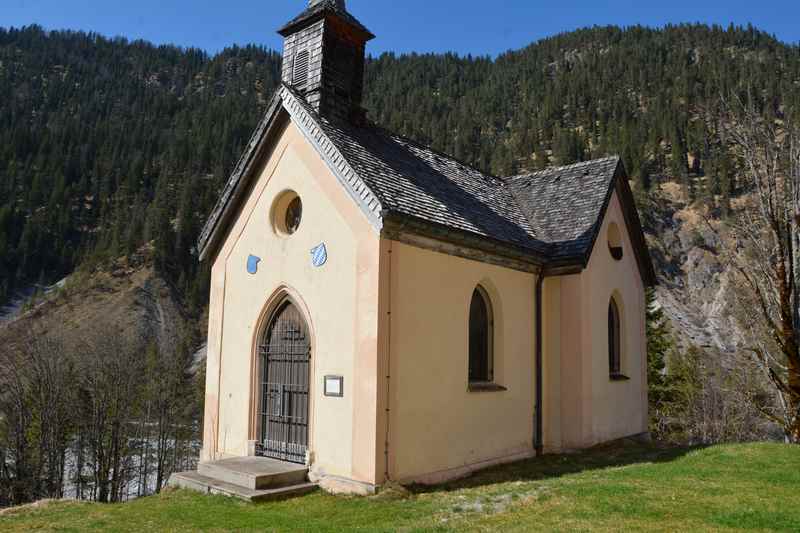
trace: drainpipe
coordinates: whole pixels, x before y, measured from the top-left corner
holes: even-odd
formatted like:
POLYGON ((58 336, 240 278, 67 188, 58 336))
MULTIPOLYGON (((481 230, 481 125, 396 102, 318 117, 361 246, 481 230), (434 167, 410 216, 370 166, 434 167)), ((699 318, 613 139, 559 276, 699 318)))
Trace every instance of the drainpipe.
POLYGON ((541 456, 543 452, 542 394, 542 358, 542 289, 545 276, 542 270, 540 271, 536 281, 535 294, 535 311, 536 315, 535 322, 535 398, 534 431, 534 448, 537 456, 541 456))
POLYGON ((391 240, 389 241, 388 250, 388 270, 387 274, 388 278, 387 285, 387 313, 386 368, 386 409, 384 453, 384 483, 391 481, 390 476, 389 462, 390 430, 390 419, 391 411, 390 407, 391 389, 391 326, 392 318, 391 314, 392 308, 391 292, 392 284, 392 263, 393 259, 392 254, 393 249, 391 240))

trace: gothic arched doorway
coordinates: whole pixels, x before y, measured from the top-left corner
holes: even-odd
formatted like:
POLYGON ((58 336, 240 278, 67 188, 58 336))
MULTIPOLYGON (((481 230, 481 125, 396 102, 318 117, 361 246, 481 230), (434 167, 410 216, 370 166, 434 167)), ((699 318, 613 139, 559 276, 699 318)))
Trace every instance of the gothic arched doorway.
POLYGON ((278 305, 261 338, 260 344, 261 396, 259 417, 260 429, 258 455, 301 464, 305 463, 308 446, 309 424, 310 339, 306 321, 296 306, 288 299, 278 305))

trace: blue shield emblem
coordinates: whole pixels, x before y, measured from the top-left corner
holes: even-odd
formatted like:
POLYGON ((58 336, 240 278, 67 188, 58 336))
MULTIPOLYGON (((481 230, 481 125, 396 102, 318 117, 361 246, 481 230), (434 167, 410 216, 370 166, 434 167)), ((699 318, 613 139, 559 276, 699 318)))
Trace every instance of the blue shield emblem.
POLYGON ((261 260, 260 258, 253 255, 249 255, 247 262, 247 272, 252 275, 256 274, 258 269, 258 265, 261 260))
POLYGON ((327 261, 327 252, 325 244, 321 242, 321 244, 317 246, 311 250, 312 262, 313 266, 320 267, 324 265, 327 261))

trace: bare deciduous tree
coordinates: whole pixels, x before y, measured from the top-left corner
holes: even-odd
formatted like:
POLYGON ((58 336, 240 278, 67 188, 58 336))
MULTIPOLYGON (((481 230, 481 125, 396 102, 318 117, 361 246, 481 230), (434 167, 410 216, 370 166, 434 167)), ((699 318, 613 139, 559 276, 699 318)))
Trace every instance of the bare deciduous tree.
MULTIPOLYGON (((9 479, 6 458, 6 450, 4 446, 0 446, 0 507, 4 507, 10 504, 9 496, 6 489, 7 489, 9 479)), ((3 427, 5 420, 0 416, 0 438, 5 443, 5 436, 3 427)))
POLYGON ((42 485, 40 492, 50 498, 61 498, 64 493, 64 473, 66 465, 66 457, 73 428, 72 413, 75 407, 75 381, 74 363, 65 348, 60 335, 51 333, 30 338, 24 349, 27 360, 35 427, 39 442, 38 454, 40 471, 39 475, 42 485))
POLYGON ((192 423, 197 414, 193 410, 193 392, 191 366, 191 352, 185 339, 161 348, 155 342, 148 346, 145 369, 146 385, 143 396, 142 422, 140 431, 142 444, 139 464, 140 492, 147 494, 151 474, 154 478, 153 490, 158 493, 165 484, 170 474, 180 467, 190 445, 195 429, 192 423))
POLYGON ((192 353, 190 347, 196 342, 188 333, 179 338, 165 337, 160 346, 152 339, 152 330, 126 328, 110 320, 102 320, 77 335, 52 324, 22 335, 14 345, 0 343, 0 506, 22 504, 41 498, 58 498, 68 494, 77 498, 108 502, 122 501, 128 497, 132 487, 139 496, 161 490, 172 471, 193 467, 199 410, 193 384, 192 353))
POLYGON ((67 453, 73 426, 75 378, 73 362, 66 352, 59 332, 31 331, 22 345, 6 348, 0 356, 0 417, 3 421, 4 442, 9 452, 3 459, 3 479, 7 489, 6 499, 13 503, 20 503, 41 497, 60 498, 64 493, 64 477, 67 453))
POLYGON ((31 447, 27 436, 32 416, 29 403, 26 401, 27 391, 26 381, 23 372, 24 365, 20 353, 5 346, 0 353, 0 411, 3 415, 3 425, 7 454, 4 470, 6 470, 5 482, 3 487, 4 497, 9 503, 14 504, 30 501, 34 497, 33 488, 33 467, 29 456, 31 447))
POLYGON ((122 490, 132 474, 129 462, 129 445, 134 433, 134 421, 143 388, 142 378, 144 358, 138 348, 144 343, 134 333, 122 330, 113 324, 97 327, 97 334, 85 341, 80 363, 82 412, 80 417, 82 437, 88 452, 88 461, 93 473, 94 499, 101 502, 115 502, 122 500, 122 490))
POLYGON ((748 353, 775 392, 775 402, 755 395, 751 399, 764 415, 782 428, 788 441, 800 444, 800 287, 800 130, 796 118, 782 112, 760 112, 751 98, 746 102, 735 96, 720 99, 720 107, 707 115, 718 132, 722 143, 731 149, 741 161, 751 194, 746 197, 729 225, 730 237, 721 241, 727 245, 727 255, 739 286, 734 295, 739 305, 737 315, 748 336, 748 353))

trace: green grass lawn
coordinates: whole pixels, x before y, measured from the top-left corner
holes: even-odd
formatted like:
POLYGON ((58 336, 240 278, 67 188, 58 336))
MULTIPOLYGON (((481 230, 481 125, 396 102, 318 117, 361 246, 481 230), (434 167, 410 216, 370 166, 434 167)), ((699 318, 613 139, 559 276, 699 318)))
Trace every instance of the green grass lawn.
POLYGON ((333 496, 318 492, 296 499, 258 505, 247 504, 223 497, 205 496, 185 491, 173 491, 119 505, 60 502, 9 510, 0 515, 0 531, 56 530, 61 531, 107 530, 120 531, 212 531, 277 530, 334 531, 357 529, 366 531, 463 530, 662 531, 713 531, 758 530, 800 531, 800 446, 759 444, 717 446, 703 449, 669 449, 631 444, 593 450, 579 455, 549 456, 488 470, 463 480, 442 486, 412 488, 410 492, 388 491, 378 496, 363 498, 333 496))

